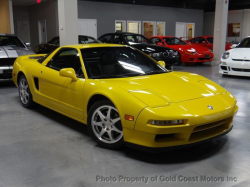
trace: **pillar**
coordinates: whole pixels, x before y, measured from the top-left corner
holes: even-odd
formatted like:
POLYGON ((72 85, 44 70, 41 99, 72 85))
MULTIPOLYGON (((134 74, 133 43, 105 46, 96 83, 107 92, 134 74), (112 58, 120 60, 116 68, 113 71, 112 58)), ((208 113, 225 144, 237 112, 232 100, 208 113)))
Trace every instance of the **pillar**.
POLYGON ((59 29, 60 45, 62 46, 67 45, 78 44, 78 13, 77 0, 58 0, 58 11, 59 29))
POLYGON ((214 31, 214 42, 213 46, 214 58, 215 61, 220 61, 221 57, 225 50, 225 46, 227 33, 227 26, 228 12, 228 8, 229 0, 216 0, 215 18, 214 31))

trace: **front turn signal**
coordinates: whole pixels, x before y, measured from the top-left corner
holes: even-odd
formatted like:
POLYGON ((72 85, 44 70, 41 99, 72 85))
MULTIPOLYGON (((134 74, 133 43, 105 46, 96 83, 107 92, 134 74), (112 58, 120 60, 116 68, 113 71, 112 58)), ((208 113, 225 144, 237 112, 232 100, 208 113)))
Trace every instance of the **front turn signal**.
POLYGON ((125 117, 126 120, 130 121, 134 121, 134 116, 133 116, 126 114, 125 117))

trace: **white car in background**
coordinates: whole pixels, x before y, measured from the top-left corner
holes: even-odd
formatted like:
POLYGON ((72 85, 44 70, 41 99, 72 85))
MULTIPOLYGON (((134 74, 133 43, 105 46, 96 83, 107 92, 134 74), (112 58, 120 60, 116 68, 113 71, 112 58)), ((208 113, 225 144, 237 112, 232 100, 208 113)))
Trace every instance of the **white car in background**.
POLYGON ((12 78, 12 70, 14 62, 18 56, 35 54, 34 53, 34 52, 27 48, 30 44, 28 43, 24 44, 18 37, 12 34, 1 34, 0 32, 0 79, 8 79, 12 78))
POLYGON ((220 68, 219 73, 226 75, 246 76, 250 76, 250 36, 241 41, 238 45, 235 45, 233 46, 234 48, 223 53, 220 63, 220 68))

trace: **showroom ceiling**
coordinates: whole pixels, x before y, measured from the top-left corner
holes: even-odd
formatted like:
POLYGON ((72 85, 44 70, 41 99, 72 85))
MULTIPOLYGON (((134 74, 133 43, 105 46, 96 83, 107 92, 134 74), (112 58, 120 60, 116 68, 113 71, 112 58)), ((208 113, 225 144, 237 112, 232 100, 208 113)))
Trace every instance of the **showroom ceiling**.
MULTIPOLYGON (((12 0, 13 5, 16 6, 29 6, 37 3, 37 0, 12 0)), ((41 2, 47 1, 45 0, 41 0, 41 2)))
MULTIPOLYGON (((196 9, 200 9, 206 11, 215 11, 215 4, 216 0, 79 0, 82 1, 96 1, 103 2, 120 3, 129 4, 146 5, 153 6, 172 7, 179 8, 196 9)), ((246 9, 250 9, 250 0, 228 0, 230 1, 229 6, 229 10, 246 9)))

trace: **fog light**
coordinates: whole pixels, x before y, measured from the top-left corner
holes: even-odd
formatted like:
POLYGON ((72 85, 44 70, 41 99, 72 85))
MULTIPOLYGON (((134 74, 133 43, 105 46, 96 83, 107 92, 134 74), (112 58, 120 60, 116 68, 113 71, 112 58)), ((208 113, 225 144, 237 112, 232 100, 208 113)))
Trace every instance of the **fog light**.
POLYGON ((169 125, 174 125, 183 124, 184 122, 184 120, 152 120, 151 123, 153 125, 162 125, 160 126, 169 125))

